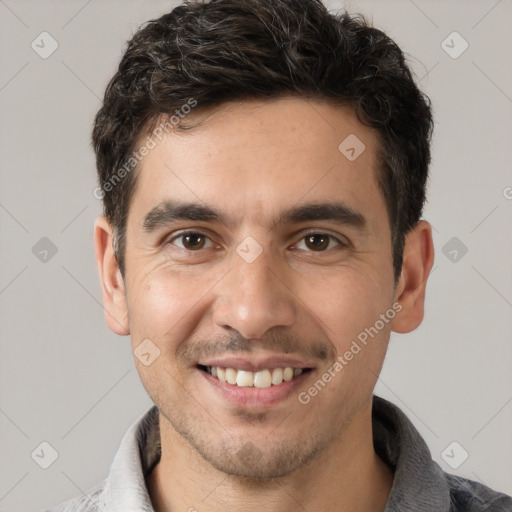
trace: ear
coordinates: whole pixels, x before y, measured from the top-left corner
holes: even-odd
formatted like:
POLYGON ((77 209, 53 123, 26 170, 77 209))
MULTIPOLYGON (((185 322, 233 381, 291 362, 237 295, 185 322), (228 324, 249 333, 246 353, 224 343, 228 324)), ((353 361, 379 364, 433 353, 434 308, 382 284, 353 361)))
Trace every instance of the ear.
POLYGON ((395 296, 395 301, 401 304, 402 308, 393 319, 392 330, 398 333, 405 333, 413 331, 421 324, 424 316, 424 303, 427 280, 434 261, 434 251, 431 225, 425 221, 420 221, 406 236, 402 269, 396 289, 395 296))
POLYGON ((128 312, 123 279, 113 250, 113 230, 106 218, 102 216, 96 220, 94 228, 94 234, 95 256, 102 288, 102 292, 106 323, 110 330, 119 335, 127 335, 130 333, 129 329, 128 312))

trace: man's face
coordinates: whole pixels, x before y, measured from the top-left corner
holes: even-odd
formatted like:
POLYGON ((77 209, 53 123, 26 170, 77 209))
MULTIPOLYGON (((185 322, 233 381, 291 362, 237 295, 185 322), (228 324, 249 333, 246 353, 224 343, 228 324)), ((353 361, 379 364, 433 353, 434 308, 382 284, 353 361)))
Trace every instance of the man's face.
POLYGON ((392 323, 385 323, 349 361, 344 356, 361 333, 372 327, 395 302, 390 226, 385 203, 377 184, 376 133, 361 124, 349 108, 292 98, 283 98, 269 102, 229 103, 207 115, 196 111, 189 118, 203 123, 187 131, 170 134, 147 155, 141 165, 127 223, 125 287, 129 325, 134 350, 144 339, 152 356, 161 353, 148 367, 136 359, 142 383, 165 419, 203 458, 221 471, 251 477, 270 477, 290 473, 339 440, 349 422, 368 410, 374 386, 384 358, 392 323), (254 372, 238 376, 241 383, 254 383, 254 373, 261 388, 233 385, 208 373, 209 366, 254 372), (353 162, 350 148, 340 151, 339 144, 352 134, 365 144, 365 149, 353 162), (303 369, 294 379, 267 387, 269 376, 279 382, 279 368, 303 369), (308 390, 331 368, 331 380, 310 394, 308 390), (338 355, 346 362, 333 371, 338 355), (207 215, 205 209, 215 210, 221 216, 207 215))

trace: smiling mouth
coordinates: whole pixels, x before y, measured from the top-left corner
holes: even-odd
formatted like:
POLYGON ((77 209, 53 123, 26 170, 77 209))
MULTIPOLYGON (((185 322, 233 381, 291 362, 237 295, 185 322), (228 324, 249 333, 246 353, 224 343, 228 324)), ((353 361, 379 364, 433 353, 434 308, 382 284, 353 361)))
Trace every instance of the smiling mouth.
POLYGON ((236 387, 252 387, 262 389, 269 388, 272 386, 279 386, 284 382, 288 382, 304 373, 309 372, 311 368, 296 368, 288 367, 267 369, 263 369, 255 372, 242 370, 237 370, 233 368, 226 368, 215 366, 208 366, 198 365, 199 369, 209 374, 220 381, 227 383, 236 387))

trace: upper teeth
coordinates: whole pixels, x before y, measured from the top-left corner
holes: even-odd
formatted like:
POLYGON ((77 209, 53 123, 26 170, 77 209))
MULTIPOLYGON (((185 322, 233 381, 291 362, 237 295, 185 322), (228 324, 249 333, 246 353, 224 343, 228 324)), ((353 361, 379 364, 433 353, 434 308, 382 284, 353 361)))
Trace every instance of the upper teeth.
POLYGON ((303 370, 300 367, 295 369, 290 367, 283 368, 265 369, 255 372, 242 370, 238 370, 231 368, 225 368, 214 366, 208 366, 206 371, 223 382, 242 387, 268 388, 272 385, 278 385, 285 381, 291 381, 293 377, 301 374, 303 370))

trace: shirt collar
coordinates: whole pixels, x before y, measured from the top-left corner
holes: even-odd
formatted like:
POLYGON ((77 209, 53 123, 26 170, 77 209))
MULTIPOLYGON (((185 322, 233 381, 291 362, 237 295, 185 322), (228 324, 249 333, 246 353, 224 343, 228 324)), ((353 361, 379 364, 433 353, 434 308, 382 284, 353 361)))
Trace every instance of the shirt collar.
POLYGON ((103 498, 104 502, 104 509, 113 512, 154 512, 145 479, 160 459, 160 440, 158 419, 159 415, 157 407, 153 406, 148 412, 144 414, 131 426, 122 439, 119 449, 111 466, 109 476, 106 482, 103 498))
POLYGON ((394 471, 394 479, 390 495, 384 512, 409 512, 413 510, 417 512, 446 512, 450 510, 450 489, 444 472, 432 459, 431 454, 424 440, 405 414, 395 405, 379 397, 374 396, 372 418, 374 447, 376 452, 394 471))
MULTIPOLYGON (((394 480, 388 502, 384 512, 447 512, 450 508, 450 495, 449 486, 442 470, 432 459, 429 449, 419 433, 401 410, 396 406, 380 397, 374 396, 372 417, 374 446, 377 453, 394 471, 394 480)), ((114 459, 106 482, 102 499, 105 509, 112 512, 154 512, 145 479, 160 459, 159 412, 154 405, 132 425, 123 438, 119 449, 114 459)))

